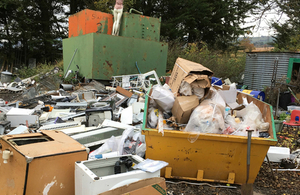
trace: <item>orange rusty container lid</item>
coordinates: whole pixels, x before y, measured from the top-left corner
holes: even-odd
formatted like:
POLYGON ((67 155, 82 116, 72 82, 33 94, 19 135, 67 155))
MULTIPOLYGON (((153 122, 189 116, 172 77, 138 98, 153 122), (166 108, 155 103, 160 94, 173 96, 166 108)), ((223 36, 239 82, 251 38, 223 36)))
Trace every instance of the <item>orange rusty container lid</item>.
POLYGON ((113 24, 113 16, 112 14, 104 13, 103 12, 86 9, 84 10, 79 12, 69 17, 69 38, 71 37, 75 37, 80 35, 84 35, 90 33, 95 33, 110 34, 111 36, 113 24))

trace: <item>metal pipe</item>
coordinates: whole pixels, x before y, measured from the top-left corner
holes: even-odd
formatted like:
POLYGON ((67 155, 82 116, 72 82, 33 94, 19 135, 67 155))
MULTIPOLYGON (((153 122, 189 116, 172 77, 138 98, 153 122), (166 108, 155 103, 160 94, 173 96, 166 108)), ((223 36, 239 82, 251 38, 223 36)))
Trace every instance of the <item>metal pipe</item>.
POLYGON ((75 103, 71 102, 57 102, 56 106, 61 107, 87 107, 87 102, 79 102, 81 103, 73 102, 75 103))
POLYGON ((278 109, 279 105, 280 92, 280 88, 278 88, 277 102, 276 107, 275 113, 275 117, 277 117, 278 110, 279 108, 278 109))
POLYGON ((299 172, 300 170, 300 169, 271 169, 274 171, 292 171, 299 172))
POLYGON ((76 50, 75 50, 71 60, 69 64, 67 69, 66 70, 66 74, 65 73, 64 78, 66 78, 66 75, 68 71, 73 60, 78 49, 77 47, 76 50))
POLYGON ((235 189, 238 187, 232 186, 224 186, 220 185, 216 186, 206 183, 195 183, 183 181, 178 182, 166 181, 165 181, 166 183, 177 184, 182 184, 180 183, 195 185, 201 186, 206 185, 211 187, 220 188, 226 188, 235 189))
POLYGON ((131 8, 129 12, 130 14, 132 11, 136 11, 135 12, 140 14, 143 15, 143 12, 141 12, 133 8, 131 8))
POLYGON ((139 74, 142 74, 138 66, 137 62, 137 60, 135 64, 138 70, 139 74))
MULTIPOLYGON (((85 111, 81 112, 76 114, 63 117, 60 118, 64 121, 68 121, 66 120, 72 119, 76 117, 85 116, 85 111)), ((45 125, 49 125, 54 123, 56 121, 54 120, 50 120, 52 121, 47 121, 44 123, 42 124, 45 125)))
POLYGON ((66 91, 73 90, 73 85, 71 84, 60 84, 60 88, 64 89, 66 91))

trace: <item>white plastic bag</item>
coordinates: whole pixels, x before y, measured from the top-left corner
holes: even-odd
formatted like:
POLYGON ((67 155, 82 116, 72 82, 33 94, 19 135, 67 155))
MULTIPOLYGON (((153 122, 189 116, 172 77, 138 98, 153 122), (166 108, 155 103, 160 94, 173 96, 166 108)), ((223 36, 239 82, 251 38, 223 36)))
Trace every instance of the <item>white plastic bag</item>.
POLYGON ((179 89, 179 93, 185 96, 189 96, 192 95, 192 88, 190 84, 185 81, 182 81, 179 89))
POLYGON ((247 105, 248 104, 244 104, 247 106, 245 108, 241 110, 236 112, 238 117, 241 117, 243 120, 240 124, 239 128, 233 133, 234 135, 247 136, 247 131, 245 130, 254 130, 254 132, 252 134, 253 137, 257 137, 259 136, 259 132, 257 130, 261 128, 267 128, 267 124, 263 122, 262 115, 258 107, 252 102, 247 105))
POLYGON ((222 106, 216 104, 210 100, 204 100, 199 106, 195 108, 195 109, 192 113, 187 125, 184 131, 188 132, 201 133, 221 133, 221 129, 222 130, 225 128, 222 110, 222 106))
POLYGON ((89 154, 89 156, 88 160, 96 159, 96 155, 108 153, 118 151, 119 140, 113 136, 108 140, 101 146, 97 149, 93 151, 89 154))
POLYGON ((174 102, 175 102, 175 98, 173 93, 168 89, 169 87, 165 84, 164 86, 156 85, 153 87, 152 98, 153 98, 160 108, 167 112, 171 112, 174 102))
POLYGON ((148 125, 152 128, 156 128, 158 121, 158 117, 155 112, 155 110, 156 109, 152 108, 150 110, 149 108, 148 121, 148 125))
POLYGON ((206 89, 195 86, 192 85, 193 96, 194 95, 196 95, 197 96, 199 100, 203 98, 205 94, 205 90, 206 89))
POLYGON ((167 162, 155 160, 147 159, 145 161, 141 162, 140 163, 133 166, 133 169, 138 169, 148 172, 153 173, 167 166, 168 164, 167 162))

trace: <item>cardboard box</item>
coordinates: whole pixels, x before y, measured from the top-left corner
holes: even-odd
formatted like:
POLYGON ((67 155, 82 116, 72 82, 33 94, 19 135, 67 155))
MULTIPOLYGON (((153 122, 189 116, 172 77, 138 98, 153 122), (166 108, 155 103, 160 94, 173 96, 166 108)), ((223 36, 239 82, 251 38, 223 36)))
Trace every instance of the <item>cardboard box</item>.
POLYGON ((177 122, 182 124, 186 124, 187 123, 194 108, 196 108, 199 104, 199 100, 197 96, 195 95, 191 95, 193 96, 180 96, 176 97, 172 110, 173 117, 174 115, 175 117, 177 122))
POLYGON ((169 85, 173 93, 174 93, 176 97, 179 90, 181 82, 188 76, 190 77, 186 79, 190 82, 192 81, 190 80, 197 81, 201 81, 200 84, 206 86, 206 88, 210 88, 210 80, 208 77, 213 75, 213 72, 209 69, 198 63, 197 63, 187 60, 181 58, 177 58, 169 81, 169 85))
POLYGON ((115 194, 122 195, 120 194, 127 195, 142 195, 140 194, 147 195, 166 195, 166 186, 165 179, 160 177, 158 177, 154 178, 144 179, 118 188, 99 194, 102 195, 117 195, 115 194))

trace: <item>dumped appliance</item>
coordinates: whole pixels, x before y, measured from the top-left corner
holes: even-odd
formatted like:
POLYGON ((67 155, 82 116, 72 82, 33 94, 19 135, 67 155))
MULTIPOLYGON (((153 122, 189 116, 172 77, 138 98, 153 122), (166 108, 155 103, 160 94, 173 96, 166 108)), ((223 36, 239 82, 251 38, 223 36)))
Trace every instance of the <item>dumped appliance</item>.
POLYGON ((123 156, 113 157, 103 159, 99 159, 95 160, 76 162, 75 167, 75 195, 97 194, 122 186, 147 178, 160 177, 160 172, 159 170, 153 173, 146 172, 141 170, 135 170, 132 168, 133 164, 137 164, 144 161, 144 159, 136 155, 127 155, 123 156))
POLYGON ((51 195, 61 194, 70 195, 74 195, 74 170, 76 161, 87 159, 88 151, 85 147, 73 139, 61 132, 57 131, 50 131, 44 130, 39 133, 12 135, 4 135, 0 140, 2 156, 3 160, 0 164, 0 173, 1 171, 0 184, 1 194, 37 194, 41 193, 51 195))

